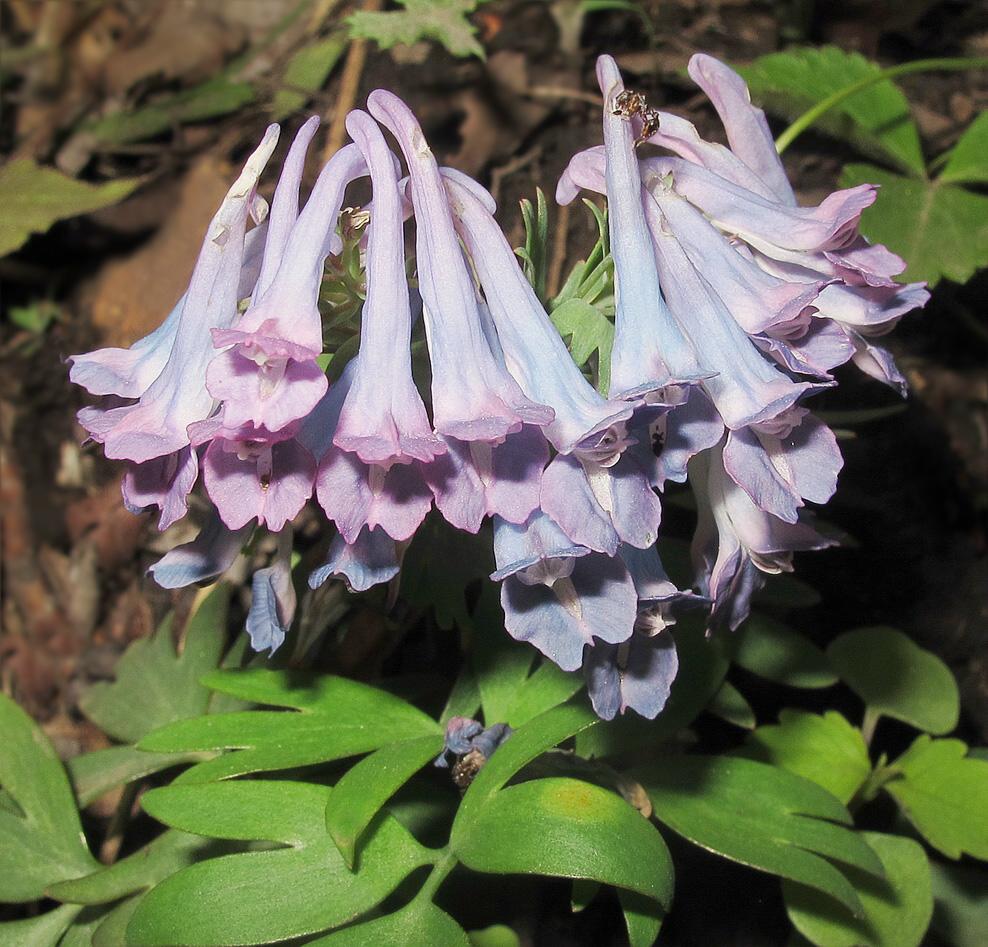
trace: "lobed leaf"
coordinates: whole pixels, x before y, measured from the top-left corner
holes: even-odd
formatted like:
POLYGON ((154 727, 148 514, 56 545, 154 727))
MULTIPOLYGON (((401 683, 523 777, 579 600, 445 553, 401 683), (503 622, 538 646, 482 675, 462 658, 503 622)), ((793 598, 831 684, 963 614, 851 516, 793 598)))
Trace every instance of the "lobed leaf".
POLYGON ((73 179, 51 168, 40 166, 30 159, 22 158, 7 162, 0 167, 0 204, 4 209, 0 222, 0 258, 22 247, 33 233, 46 233, 56 221, 82 215, 118 203, 128 196, 141 182, 133 179, 122 179, 100 184, 91 184, 73 179))
POLYGON ((883 243, 906 260, 909 265, 901 279, 927 281, 931 287, 944 277, 963 284, 980 268, 988 264, 988 197, 941 179, 929 182, 903 177, 871 165, 849 164, 844 167, 841 178, 841 187, 851 187, 864 183, 878 184, 881 188, 876 203, 864 211, 861 221, 861 232, 872 242, 883 243))
POLYGON ((476 39, 476 30, 465 17, 477 7, 478 0, 397 0, 405 10, 393 12, 374 12, 358 11, 346 19, 352 36, 374 40, 384 50, 398 44, 410 45, 425 39, 435 40, 456 56, 477 56, 484 59, 483 48, 476 39))
POLYGON ((82 908, 74 905, 63 905, 36 917, 0 923, 0 942, 15 947, 53 947, 66 941, 61 937, 68 929, 82 908))
POLYGON ((753 709, 740 691, 725 679, 707 706, 707 711, 734 725, 743 729, 754 730, 757 722, 753 709))
POLYGON ((959 694, 955 680, 949 668, 933 653, 918 646, 902 632, 889 627, 873 627, 849 631, 836 638, 827 649, 827 658, 843 680, 857 693, 871 710, 902 721, 922 730, 938 735, 950 732, 957 726, 959 711, 959 694))
POLYGON ((816 890, 790 882, 782 882, 788 916, 798 931, 817 947, 918 947, 930 922, 933 906, 929 861, 921 845, 909 838, 864 831, 861 835, 881 860, 885 876, 882 880, 852 870, 848 872, 862 903, 865 916, 855 917, 816 890))
POLYGON ((9 698, 0 693, 0 784, 12 804, 0 809, 0 902, 32 901, 42 897, 46 887, 58 881, 87 874, 100 866, 90 853, 83 834, 73 792, 64 768, 47 737, 23 710, 9 698))
POLYGON ((759 727, 747 740, 739 755, 775 765, 820 785, 846 805, 871 774, 871 765, 862 733, 836 711, 827 711, 822 716, 795 709, 784 709, 779 713, 780 724, 759 727))
POLYGON ((179 829, 218 838, 278 842, 291 847, 224 856, 197 863, 168 877, 141 900, 127 928, 127 942, 136 945, 197 945, 260 944, 320 932, 351 921, 383 900, 414 868, 429 863, 431 856, 391 816, 380 817, 369 831, 358 873, 351 872, 325 830, 324 813, 332 791, 324 786, 294 782, 245 780, 152 790, 144 798, 145 808, 156 818, 179 829))
MULTIPOLYGON (((878 74, 882 69, 856 52, 847 52, 834 45, 820 48, 800 48, 762 56, 749 65, 736 67, 747 82, 753 98, 763 103, 767 109, 792 121, 810 107, 849 86, 878 74)), ((903 170, 922 176, 926 170, 917 128, 911 116, 908 99, 890 79, 877 82, 847 99, 819 119, 814 126, 851 142, 869 156, 884 158, 903 170)))
POLYGON ((308 947, 364 947, 369 944, 386 945, 410 945, 419 944, 437 947, 472 947, 467 935, 456 921, 429 901, 417 899, 404 908, 392 914, 360 923, 309 942, 308 947))
POLYGON ((941 183, 964 184, 988 184, 988 112, 982 112, 971 124, 948 154, 946 163, 938 178, 941 183))
POLYGON ((271 109, 273 121, 280 121, 302 108, 315 92, 321 89, 330 73, 348 47, 349 38, 344 30, 304 46, 287 61, 280 80, 284 87, 274 93, 271 109))
POLYGON ((885 784, 884 788, 896 801, 906 816, 929 843, 949 858, 958 859, 963 852, 988 861, 988 761, 968 756, 968 747, 962 741, 953 739, 935 740, 922 734, 894 764, 902 776, 885 784))
POLYGON ((739 758, 691 756, 671 757, 634 774, 648 792, 657 819, 697 845, 742 864, 808 885, 836 899, 859 916, 863 909, 853 885, 830 861, 835 861, 881 877, 882 869, 877 857, 851 828, 851 817, 837 799, 813 783, 778 768, 739 758))

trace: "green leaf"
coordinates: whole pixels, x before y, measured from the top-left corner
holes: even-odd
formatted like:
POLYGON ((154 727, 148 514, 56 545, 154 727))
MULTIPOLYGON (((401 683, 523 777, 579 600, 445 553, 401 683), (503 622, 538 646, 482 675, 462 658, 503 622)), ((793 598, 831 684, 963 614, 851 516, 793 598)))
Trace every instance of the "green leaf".
POLYGON ((934 901, 932 928, 949 947, 983 947, 985 932, 988 928, 988 900, 985 896, 985 883, 983 871, 975 868, 935 862, 931 864, 934 901))
POLYGON ((474 717, 479 711, 481 706, 481 700, 479 688, 472 668, 467 664, 463 664, 450 692, 440 717, 440 722, 443 727, 454 716, 474 717))
POLYGON ((811 608, 821 603, 822 599, 821 595, 807 583, 789 574, 766 575, 766 583, 762 590, 756 593, 755 602, 779 609, 790 609, 811 608))
POLYGON ((483 533, 473 535, 454 529, 436 515, 429 517, 416 533, 404 557, 401 575, 401 595, 414 605, 434 608, 437 623, 444 629, 472 627, 466 592, 471 584, 485 581, 494 568, 490 538, 483 533))
POLYGON ((758 724, 753 710, 741 692, 729 682, 725 680, 713 697, 707 707, 709 712, 734 725, 744 729, 753 730, 758 724))
POLYGON ((429 901, 417 899, 404 908, 392 914, 360 923, 310 942, 306 947, 366 947, 370 945, 428 945, 432 947, 471 947, 467 935, 456 921, 429 901))
POLYGON ((503 924, 496 924, 483 929, 468 932, 468 939, 471 947, 522 947, 522 943, 515 931, 503 924))
POLYGON ((530 646, 514 641, 504 629, 504 617, 498 600, 499 587, 491 583, 484 585, 480 599, 472 617, 475 631, 473 636, 472 665, 481 697, 484 718, 488 725, 508 721, 509 710, 517 700, 519 688, 526 682, 534 657, 534 651, 530 646))
POLYGON ((82 215, 120 202, 142 182, 132 179, 123 179, 95 185, 73 179, 51 168, 39 166, 31 159, 23 158, 7 162, 0 167, 0 204, 4 209, 0 222, 0 258, 20 248, 33 233, 46 233, 56 221, 82 215))
POLYGON ((859 915, 863 909, 853 886, 830 860, 881 876, 881 866, 875 855, 851 828, 851 817, 837 799, 815 784, 777 768, 741 758, 684 756, 672 757, 634 774, 646 789, 653 804, 656 818, 695 844, 737 862, 811 886, 835 898, 859 915))
POLYGON ((41 897, 47 886, 61 880, 87 874, 99 866, 90 853, 83 834, 73 793, 65 770, 48 739, 26 713, 5 695, 0 694, 0 783, 18 811, 0 807, 0 902, 32 901, 41 897))
POLYGON ((945 165, 938 179, 942 183, 965 184, 981 184, 988 183, 988 112, 982 112, 971 124, 950 152, 945 165))
POLYGON ((803 635, 784 624, 763 614, 753 613, 739 631, 734 659, 738 665, 767 680, 793 687, 806 688, 824 688, 835 684, 838 678, 830 666, 824 653, 803 635))
POLYGON ((355 12, 347 20, 352 36, 374 40, 383 50, 398 44, 411 45, 421 40, 434 39, 455 56, 475 55, 484 59, 483 47, 475 39, 476 30, 466 18, 477 6, 478 0, 397 0, 405 9, 400 12, 355 12))
POLYGON ((291 57, 285 66, 281 79, 282 84, 290 88, 277 89, 271 106, 273 120, 279 121, 304 107, 311 95, 321 89, 330 73, 347 48, 349 40, 345 32, 337 32, 324 39, 312 43, 302 48, 291 57))
POLYGON ((361 835, 386 802, 420 769, 439 754, 443 746, 443 738, 437 734, 383 747, 354 765, 337 783, 331 796, 325 813, 327 829, 351 870, 356 862, 356 848, 361 835))
POLYGON ((481 808, 467 832, 460 835, 452 847, 458 859, 467 867, 477 871, 501 874, 534 874, 592 880, 630 890, 652 899, 668 909, 673 894, 673 865, 658 830, 618 796, 593 784, 570 778, 535 779, 500 790, 481 808))
POLYGON ((381 902, 414 868, 429 862, 431 856, 391 817, 380 818, 369 832, 359 872, 351 873, 325 830, 324 813, 332 790, 322 786, 296 782, 245 780, 151 790, 141 802, 153 817, 183 831, 236 840, 277 842, 289 847, 231 855, 200 862, 166 878, 142 899, 127 929, 128 943, 139 945, 190 945, 260 944, 323 931, 347 922, 381 902))
MULTIPOLYGON (((792 121, 809 108, 845 88, 880 72, 881 68, 855 52, 846 52, 837 47, 828 46, 821 48, 799 48, 760 57, 748 66, 736 67, 747 82, 753 98, 768 109, 792 121)), ((868 156, 887 159, 903 170, 923 175, 925 168, 918 131, 912 119, 907 98, 891 80, 882 80, 852 96, 818 120, 813 126, 850 141, 868 156)))
POLYGON ((988 762, 967 756, 968 748, 963 742, 955 739, 935 740, 922 734, 893 765, 901 772, 901 778, 886 783, 884 787, 897 802, 905 815, 932 846, 950 858, 957 859, 963 852, 988 861, 988 762))
POLYGON ((918 646, 902 632, 892 628, 878 626, 858 629, 844 633, 832 642, 827 650, 827 656, 832 666, 849 687, 857 693, 871 710, 902 721, 922 730, 938 735, 948 733, 956 727, 959 714, 959 696, 957 686, 951 671, 936 655, 918 646))
POLYGON ((95 684, 85 692, 80 702, 81 709, 89 718, 111 736, 124 742, 135 743, 151 731, 173 721, 199 716, 207 712, 211 693, 198 682, 201 676, 219 665, 226 637, 226 619, 230 591, 227 585, 219 584, 202 602, 188 622, 181 654, 175 655, 170 615, 151 638, 134 641, 117 663, 115 682, 95 684))
POLYGON ((201 761, 205 755, 197 753, 162 754, 142 751, 132 746, 118 746, 82 754, 69 760, 66 765, 80 807, 85 807, 113 788, 185 763, 201 761))
POLYGON ((928 182, 905 178, 870 165, 849 164, 844 167, 841 178, 841 187, 851 187, 863 183, 878 184, 881 188, 876 203, 864 211, 861 221, 861 232, 872 242, 883 243, 906 260, 908 267, 901 279, 926 280, 932 287, 943 277, 963 284, 980 268, 988 264, 988 197, 940 179, 928 182))
POLYGON ((177 871, 202 859, 233 851, 229 844, 212 842, 197 836, 171 830, 161 835, 135 853, 89 875, 49 886, 48 895, 60 901, 88 905, 95 905, 113 902, 121 898, 147 889, 177 871))
POLYGON ((929 861, 922 847, 913 839, 864 831, 861 835, 879 857, 885 874, 884 880, 851 870, 847 873, 854 883, 864 909, 864 917, 856 918, 812 888, 788 882, 782 883, 787 912, 797 930, 817 947, 918 947, 930 922, 933 906, 929 861))
POLYGON ((662 908, 657 903, 634 892, 620 890, 619 896, 629 937, 630 947, 652 947, 658 937, 664 916, 662 908))
POLYGON ((610 379, 610 362, 614 336, 614 324, 600 309, 581 298, 572 297, 564 301, 551 311, 551 319, 562 337, 567 340, 572 357, 578 366, 582 367, 587 364, 594 352, 598 353, 598 373, 597 388, 602 392, 608 391, 610 379))
POLYGON ((846 805, 867 779, 872 769, 862 733, 836 711, 827 711, 821 716, 796 709, 784 709, 779 713, 780 724, 759 727, 749 738, 739 754, 780 767, 822 786, 846 805))
POLYGON ((38 916, 21 920, 0 923, 0 942, 15 947, 56 947, 65 932, 82 909, 73 905, 64 905, 38 916))
POLYGON ((483 767, 463 797, 451 833, 451 844, 455 847, 497 792, 513 775, 541 754, 578 733, 598 724, 600 720, 585 706, 565 705, 551 709, 521 726, 500 746, 483 767))
POLYGON ((584 686, 581 674, 563 671, 551 660, 544 658, 534 672, 517 689, 504 718, 512 727, 519 727, 548 710, 565 702, 584 686))
POLYGON ((541 188, 536 188, 536 204, 526 198, 519 202, 525 231, 525 243, 523 248, 516 249, 516 254, 523 260, 525 274, 540 300, 545 301, 548 260, 548 211, 545 195, 541 188))
POLYGON ((255 703, 294 708, 297 712, 257 710, 211 715, 173 723, 144 738, 139 747, 159 752, 184 752, 229 749, 238 750, 188 769, 175 781, 181 783, 203 782, 242 774, 304 766, 366 753, 394 743, 440 733, 439 724, 411 705, 387 692, 342 678, 290 671, 252 670, 216 671, 202 678, 205 685, 216 690, 255 703))
POLYGON ((36 335, 40 335, 44 333, 51 323, 60 317, 62 310, 57 304, 49 300, 38 300, 26 306, 11 306, 7 314, 11 323, 19 328, 36 335))
POLYGON ((102 143, 110 145, 123 145, 151 138, 180 125, 203 121, 233 113, 254 101, 255 93, 250 83, 235 81, 221 74, 197 86, 136 110, 116 113, 86 125, 82 128, 102 143))

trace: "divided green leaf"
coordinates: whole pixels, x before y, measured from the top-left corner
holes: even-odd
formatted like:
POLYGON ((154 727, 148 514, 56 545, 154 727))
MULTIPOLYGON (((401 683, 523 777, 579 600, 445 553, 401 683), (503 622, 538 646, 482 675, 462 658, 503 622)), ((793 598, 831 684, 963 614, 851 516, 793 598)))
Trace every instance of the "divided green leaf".
POLYGON ((357 843, 364 831, 391 796, 427 763, 439 754, 443 746, 442 736, 436 734, 382 747, 356 764, 337 782, 326 810, 326 827, 351 870, 356 862, 357 843))
POLYGON ((862 733, 836 711, 827 711, 821 716, 796 709, 784 709, 779 714, 780 724, 759 727, 750 737, 738 754, 786 769, 823 787, 846 805, 870 775, 871 765, 862 733))
POLYGON ((932 926, 943 942, 954 947, 983 947, 985 932, 988 928, 988 900, 985 896, 985 883, 983 869, 979 866, 968 866, 931 862, 934 902, 932 926))
MULTIPOLYGON (((812 106, 855 83, 878 74, 881 68, 855 52, 847 52, 835 46, 818 48, 799 48, 763 56, 738 70, 748 83, 753 98, 771 111, 792 121, 812 106)), ((850 97, 820 118, 813 126, 850 141, 869 157, 886 159, 902 170, 923 176, 925 168, 917 127, 912 119, 907 98, 891 80, 885 78, 850 97)))
POLYGON ((849 164, 844 167, 840 182, 842 187, 852 187, 866 182, 881 186, 877 201, 861 215, 861 232, 872 242, 883 243, 908 262, 908 267, 901 279, 926 280, 932 287, 943 277, 963 284, 980 268, 988 264, 988 197, 940 179, 931 182, 903 177, 871 165, 849 164))
POLYGON ((202 761, 205 755, 196 753, 163 754, 141 751, 130 745, 113 747, 82 754, 69 760, 66 765, 80 807, 85 807, 113 788, 185 763, 202 761))
POLYGON ((0 810, 0 902, 27 902, 41 898, 47 887, 62 880, 87 875, 100 865, 90 854, 81 826, 74 796, 65 770, 46 736, 24 711, 5 695, 0 694, 0 783, 10 802, 0 810))
POLYGON ((478 0, 398 0, 405 10, 398 12, 374 12, 358 11, 347 18, 352 36, 374 40, 384 50, 398 44, 411 45, 421 40, 430 39, 437 41, 455 56, 484 56, 483 48, 476 39, 476 30, 466 17, 477 8, 478 0))
POLYGON ((864 917, 855 917, 840 906, 811 888, 789 882, 782 883, 788 915, 798 931, 817 947, 918 947, 930 922, 933 906, 929 861, 921 845, 909 838, 863 831, 862 836, 879 857, 886 875, 879 879, 851 869, 847 873, 854 884, 864 909, 864 917))
POLYGON ((220 838, 277 843, 285 847, 235 854, 200 862, 171 875, 142 898, 127 928, 128 943, 138 945, 265 943, 320 932, 349 922, 382 901, 415 868, 429 862, 431 856, 391 816, 381 817, 370 829, 358 872, 351 872, 325 829, 324 813, 331 794, 328 787, 297 782, 244 780, 152 790, 144 796, 143 805, 153 817, 180 830, 220 838))
POLYGON ((610 361, 614 335, 614 324, 600 309, 583 299, 574 297, 566 300, 551 311, 551 318, 558 331, 568 343, 572 357, 578 366, 583 367, 588 363, 592 355, 597 352, 598 377, 597 388, 604 393, 608 390, 610 379, 610 361))
POLYGON ((32 234, 47 232, 55 222, 85 214, 118 203, 128 196, 141 182, 133 179, 122 179, 100 184, 91 184, 73 179, 51 168, 40 166, 30 159, 22 158, 0 165, 0 204, 4 209, 0 222, 0 258, 20 248, 32 234))
POLYGON ((851 818, 841 802, 817 785, 778 768, 740 758, 692 756, 674 756, 634 774, 650 795, 656 818, 693 843, 740 863, 805 884, 829 895, 860 916, 864 910, 852 884, 832 862, 854 867, 880 877, 883 871, 877 857, 851 828, 851 818))
POLYGON ((271 108, 273 120, 280 121, 303 107, 315 92, 321 89, 330 73, 348 47, 349 39, 345 32, 338 32, 307 45, 294 54, 286 64, 281 77, 282 87, 275 92, 271 108))
POLYGON ((968 748, 962 741, 953 739, 935 740, 922 734, 894 764, 902 776, 886 783, 884 788, 897 802, 905 815, 930 844, 949 858, 958 859, 963 852, 988 861, 988 761, 968 756, 968 748))
POLYGON ((879 626, 846 632, 833 641, 827 649, 827 658, 840 676, 862 699, 871 710, 902 721, 927 732, 937 735, 948 733, 956 727, 959 714, 959 695, 955 680, 950 670, 935 654, 920 647, 901 631, 879 626))
POLYGON ((15 947, 55 947, 66 942, 61 936, 67 931, 82 908, 74 905, 64 905, 34 917, 0 923, 0 942, 15 947))
POLYGON ((371 945, 423 944, 438 947, 473 947, 467 935, 456 921, 428 900, 417 899, 397 912, 357 924, 309 942, 308 947, 365 947, 371 945))
POLYGON ((175 782, 184 783, 204 782, 243 774, 304 766, 366 753, 394 743, 440 733, 439 724, 413 706, 387 692, 343 678, 298 672, 253 669, 234 671, 215 671, 202 679, 210 688, 255 703, 290 708, 294 711, 255 710, 212 715, 177 721, 149 735, 140 744, 140 748, 161 752, 196 752, 230 749, 236 751, 202 763, 184 772, 175 782))
POLYGON ((942 184, 988 184, 988 112, 982 112, 971 124, 950 152, 945 165, 938 178, 942 184))
POLYGON ((707 711, 718 717, 743 729, 753 730, 758 724, 753 710, 741 692, 729 682, 725 680, 706 707, 707 711))
POLYGON ((211 692, 199 683, 200 678, 219 664, 226 638, 226 618, 230 594, 228 586, 221 584, 206 597, 188 622, 181 653, 176 654, 169 616, 151 638, 134 641, 117 663, 115 682, 95 684, 86 691, 80 702, 83 713, 113 738, 129 743, 136 742, 151 731, 173 721, 197 717, 208 712, 211 692))

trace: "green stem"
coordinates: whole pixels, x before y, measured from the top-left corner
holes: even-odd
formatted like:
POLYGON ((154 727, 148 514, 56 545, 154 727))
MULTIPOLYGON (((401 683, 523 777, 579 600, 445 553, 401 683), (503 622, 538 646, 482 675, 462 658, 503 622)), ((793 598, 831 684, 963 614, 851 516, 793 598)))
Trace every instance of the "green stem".
POLYGON ((861 731, 865 744, 870 747, 877 725, 881 717, 881 712, 876 710, 871 707, 866 707, 862 721, 861 731))
POLYGON ((970 58, 938 58, 919 60, 891 67, 850 85, 829 96, 809 109, 792 122, 789 126, 776 140, 776 150, 781 155, 795 139, 826 113, 858 93, 881 81, 902 75, 930 71, 945 71, 988 68, 988 57, 972 57, 970 58))
POLYGON ((424 901, 431 901, 441 884, 456 866, 458 862, 456 857, 448 847, 441 850, 432 870, 422 887, 413 900, 417 902, 424 901))

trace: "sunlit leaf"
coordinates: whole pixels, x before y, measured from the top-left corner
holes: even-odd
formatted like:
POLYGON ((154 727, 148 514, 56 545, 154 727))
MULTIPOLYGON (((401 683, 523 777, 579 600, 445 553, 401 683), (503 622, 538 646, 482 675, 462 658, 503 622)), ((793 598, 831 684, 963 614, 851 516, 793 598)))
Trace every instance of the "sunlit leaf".
MULTIPOLYGON (((855 52, 848 52, 834 46, 818 48, 800 48, 761 56, 749 65, 737 68, 748 83, 753 99, 771 111, 793 120, 809 108, 848 86, 879 73, 882 68, 855 52)), ((891 161, 903 170, 922 175, 925 168, 918 131, 912 118, 907 98, 892 81, 886 78, 850 97, 820 118, 813 127, 849 140, 866 154, 891 161)))
POLYGON ((4 207, 0 220, 0 257, 19 249, 32 234, 47 232, 56 221, 81 215, 118 203, 126 197, 141 183, 137 180, 120 179, 102 184, 91 184, 71 178, 51 168, 39 166, 32 159, 22 158, 0 165, 0 206, 4 207))
POLYGON ((953 739, 934 740, 922 734, 894 764, 902 776, 886 783, 884 788, 897 801, 905 815, 930 844, 948 857, 958 859, 963 852, 988 861, 988 761, 967 756, 968 748, 962 741, 953 739))
POLYGON ((294 112, 304 107, 309 98, 322 87, 330 73, 347 48, 349 40, 345 32, 339 32, 305 46, 293 55, 286 64, 281 79, 282 87, 275 92, 271 108, 273 120, 280 121, 294 112))
POLYGON ((347 19, 352 35, 373 40, 384 50, 398 44, 411 45, 423 39, 434 39, 455 56, 475 55, 483 58, 483 49, 475 37, 476 31, 466 16, 477 7, 478 0, 398 0, 404 10, 391 12, 375 12, 357 11, 347 19))
POLYGON ((260 944, 323 931, 350 921, 383 900, 412 869, 429 861, 429 854, 391 817, 381 817, 369 831, 358 873, 350 872, 325 829, 324 815, 331 791, 327 787, 297 782, 244 780, 152 790, 141 802, 155 818, 180 830, 219 838, 280 843, 287 847, 231 855, 199 862, 168 877, 141 900, 127 929, 128 943, 136 945, 201 945, 260 944))
POLYGON ((842 170, 841 185, 845 188, 864 183, 878 184, 881 189, 875 204, 865 211, 861 220, 861 232, 872 242, 885 244, 907 262, 908 267, 901 279, 926 280, 932 287, 943 277, 963 284, 980 268, 988 264, 988 197, 939 178, 931 182, 904 177, 870 165, 848 164, 842 170))
POLYGON ((262 710, 215 714, 173 723, 144 738, 139 747, 157 752, 184 752, 229 749, 237 751, 200 764, 184 772, 176 782, 201 782, 249 773, 303 766, 370 752, 387 745, 441 732, 437 723, 412 705, 387 692, 343 678, 299 672, 251 669, 235 671, 215 671, 202 679, 209 687, 254 703, 293 708, 295 712, 262 710))
POLYGON ((938 179, 941 183, 968 184, 981 184, 988 183, 988 112, 982 112, 970 125, 950 152, 946 163, 938 179))
POLYGON ((578 366, 585 367, 593 354, 597 353, 598 376, 597 387, 602 392, 608 391, 610 378, 610 362, 614 336, 614 324, 600 309, 581 298, 569 298, 551 311, 551 319, 562 337, 566 340, 572 356, 578 366))
POLYGON ((849 869, 847 874, 854 884, 864 909, 864 917, 855 917, 840 906, 813 889, 789 882, 782 884, 787 912, 796 929, 816 947, 918 947, 930 922, 933 906, 929 861, 921 845, 909 838, 864 831, 861 835, 879 857, 886 876, 882 879, 849 869))
POLYGON ((871 765, 861 731, 854 727, 837 711, 827 711, 822 716, 795 709, 783 709, 779 715, 780 724, 759 727, 748 739, 740 753, 750 758, 773 764, 812 781, 826 789, 842 802, 847 804, 871 773, 871 765))
POLYGON ((404 908, 392 914, 360 923, 309 942, 307 947, 365 947, 369 945, 408 945, 419 944, 440 947, 472 947, 467 935, 455 920, 428 900, 416 900, 404 908))
POLYGON ((74 905, 64 905, 34 917, 0 923, 0 943, 17 947, 54 947, 61 942, 62 937, 82 908, 74 905))

